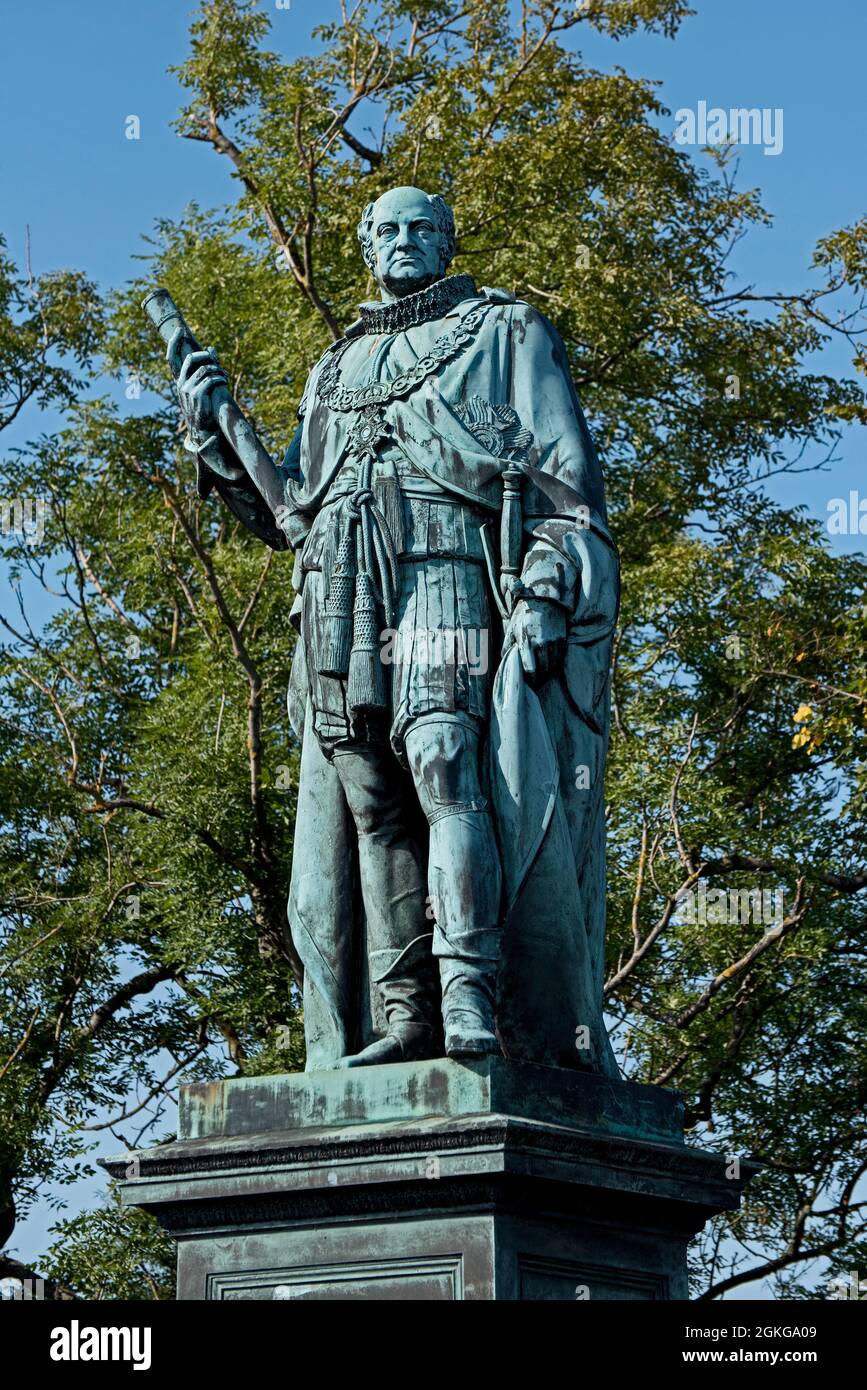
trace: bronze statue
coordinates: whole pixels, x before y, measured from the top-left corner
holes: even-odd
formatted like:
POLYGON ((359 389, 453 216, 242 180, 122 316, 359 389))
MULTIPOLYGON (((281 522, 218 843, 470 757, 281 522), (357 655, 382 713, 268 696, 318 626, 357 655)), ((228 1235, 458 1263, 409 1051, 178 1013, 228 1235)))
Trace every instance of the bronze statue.
POLYGON ((309 373, 295 433, 281 464, 274 465, 230 396, 214 354, 201 351, 163 291, 145 303, 166 338, 204 496, 212 489, 267 545, 294 551, 295 601, 289 616, 298 633, 288 698, 291 726, 303 744, 288 921, 304 970, 307 1069, 489 1053, 618 1075, 602 1016, 605 897, 603 780, 607 745, 610 650, 618 603, 618 562, 607 524, 600 467, 571 380, 566 351, 551 323, 530 304, 447 271, 455 251, 455 222, 443 199, 400 186, 366 207, 359 226, 362 254, 381 292, 309 373))

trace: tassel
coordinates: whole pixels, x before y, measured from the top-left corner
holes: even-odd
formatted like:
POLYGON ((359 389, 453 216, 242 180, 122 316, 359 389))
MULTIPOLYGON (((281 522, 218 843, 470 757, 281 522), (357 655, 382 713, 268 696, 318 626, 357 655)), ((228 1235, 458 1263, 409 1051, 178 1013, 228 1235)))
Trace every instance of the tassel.
POLYGON ((351 526, 342 539, 338 548, 336 561, 332 569, 322 626, 318 665, 319 674, 327 676, 345 677, 349 670, 352 639, 352 606, 356 583, 355 540, 351 526))
POLYGON ((355 597, 353 641, 348 670, 347 700, 352 713, 385 708, 385 682, 380 650, 376 605, 368 576, 362 573, 357 576, 355 597))
POLYGON ((399 555, 405 552, 405 535, 404 498, 396 474, 391 477, 385 477, 378 479, 374 487, 377 506, 383 515, 396 554, 399 555))
POLYGON ((341 540, 346 528, 342 524, 342 507, 336 507, 329 521, 319 559, 319 565, 324 576, 329 584, 339 557, 338 553, 341 540))

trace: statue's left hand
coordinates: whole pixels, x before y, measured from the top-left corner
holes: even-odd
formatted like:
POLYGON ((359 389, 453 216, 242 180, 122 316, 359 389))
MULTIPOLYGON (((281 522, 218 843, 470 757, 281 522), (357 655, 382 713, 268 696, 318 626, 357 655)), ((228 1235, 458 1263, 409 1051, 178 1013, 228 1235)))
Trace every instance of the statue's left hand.
POLYGON ((532 684, 540 684, 561 669, 565 655, 567 639, 567 615, 563 608, 547 600, 521 599, 516 603, 510 619, 510 627, 517 646, 525 673, 532 684))

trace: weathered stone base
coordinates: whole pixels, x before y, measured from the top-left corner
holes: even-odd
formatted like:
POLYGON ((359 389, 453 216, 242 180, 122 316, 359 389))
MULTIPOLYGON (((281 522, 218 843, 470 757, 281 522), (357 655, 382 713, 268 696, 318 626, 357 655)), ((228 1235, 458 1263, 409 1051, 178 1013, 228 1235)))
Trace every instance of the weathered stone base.
POLYGON ((476 1062, 441 1061, 237 1080, 182 1088, 178 1142, 105 1164, 120 1181, 125 1203, 150 1210, 179 1241, 179 1299, 292 1298, 538 1300, 687 1298, 686 1245, 715 1212, 737 1207, 741 1183, 725 1178, 725 1159, 684 1145, 681 1106, 674 1092, 489 1057, 476 1062))

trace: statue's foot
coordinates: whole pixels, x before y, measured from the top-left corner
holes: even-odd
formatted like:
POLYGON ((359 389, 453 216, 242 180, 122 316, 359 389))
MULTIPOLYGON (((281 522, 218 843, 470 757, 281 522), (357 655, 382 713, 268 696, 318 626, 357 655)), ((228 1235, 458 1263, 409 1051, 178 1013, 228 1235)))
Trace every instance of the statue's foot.
POLYGON ((474 962, 458 961, 447 958, 441 961, 441 972, 443 979, 443 1016, 446 1055, 450 1057, 476 1057, 502 1054, 496 1032, 494 1001, 496 966, 494 962, 474 962))
POLYGON ((501 1051, 497 1036, 475 1010, 454 1010, 449 1012, 445 1022, 445 1048, 447 1056, 456 1058, 492 1055, 499 1055, 501 1051))
POLYGON ((336 1065, 339 1070, 369 1065, 375 1065, 409 1061, 426 1060, 433 1056, 433 1030, 427 1025, 405 1025, 398 1031, 390 1032, 370 1044, 359 1053, 341 1058, 336 1065))

